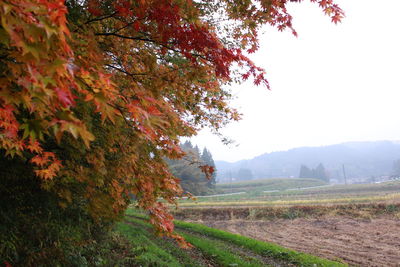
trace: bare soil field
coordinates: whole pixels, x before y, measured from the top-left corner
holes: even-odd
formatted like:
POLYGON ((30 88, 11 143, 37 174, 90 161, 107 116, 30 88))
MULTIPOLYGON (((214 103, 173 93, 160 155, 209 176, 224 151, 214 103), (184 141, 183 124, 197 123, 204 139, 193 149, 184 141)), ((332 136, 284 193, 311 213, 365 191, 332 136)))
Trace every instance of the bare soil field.
POLYGON ((226 220, 216 221, 212 220, 200 221, 205 225, 261 240, 275 243, 283 246, 289 248, 334 260, 342 261, 351 265, 362 266, 400 266, 400 219, 390 216, 381 216, 369 219, 361 218, 353 218, 338 216, 332 217, 307 218, 264 220, 226 220))
POLYGON ((364 203, 343 203, 339 204, 329 203, 294 205, 225 206, 210 202, 208 207, 186 207, 174 212, 175 217, 182 220, 199 222, 211 227, 261 240, 278 244, 285 247, 336 261, 342 261, 353 266, 375 266, 379 267, 396 266, 400 267, 400 202, 398 198, 394 199, 388 199, 380 201, 371 201, 364 203))

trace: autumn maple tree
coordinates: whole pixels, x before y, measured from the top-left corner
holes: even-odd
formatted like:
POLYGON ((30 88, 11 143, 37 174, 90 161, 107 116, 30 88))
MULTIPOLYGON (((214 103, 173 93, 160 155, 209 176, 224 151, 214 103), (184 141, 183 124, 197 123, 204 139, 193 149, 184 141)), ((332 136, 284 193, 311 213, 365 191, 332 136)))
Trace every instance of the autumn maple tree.
MULTIPOLYGON (((212 1, 176 0, 151 1, 147 0, 0 0, 0 11, 0 145, 2 157, 10 161, 21 161, 39 181, 42 190, 55 194, 59 208, 64 209, 77 203, 96 220, 114 220, 124 212, 131 198, 135 197, 140 207, 150 212, 152 221, 159 231, 172 234, 173 228, 172 219, 160 198, 172 204, 182 192, 178 180, 171 175, 164 161, 165 157, 175 159, 184 156, 178 144, 181 137, 194 135, 201 128, 207 126, 217 130, 231 120, 240 119, 237 111, 229 106, 230 93, 225 85, 250 79, 256 84, 269 87, 264 70, 254 65, 247 55, 256 51, 258 47, 257 33, 263 25, 268 24, 283 30, 288 29, 296 34, 286 7, 290 2, 303 2, 299 0, 216 0, 212 1)), ((343 11, 330 0, 309 0, 317 3, 335 24, 343 17, 343 11)))

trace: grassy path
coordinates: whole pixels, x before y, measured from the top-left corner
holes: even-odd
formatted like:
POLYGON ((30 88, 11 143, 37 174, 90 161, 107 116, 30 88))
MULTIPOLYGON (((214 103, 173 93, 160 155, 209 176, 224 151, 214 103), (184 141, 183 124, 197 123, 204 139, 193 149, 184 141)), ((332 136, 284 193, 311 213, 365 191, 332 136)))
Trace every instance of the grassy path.
POLYGON ((150 225, 143 225, 143 223, 136 223, 132 220, 125 220, 125 222, 118 223, 117 230, 123 234, 136 246, 135 251, 136 256, 135 261, 140 266, 149 266, 172 267, 191 266, 195 267, 210 266, 217 266, 209 259, 204 257, 198 250, 199 249, 187 250, 181 249, 174 241, 169 238, 161 238, 154 235, 151 231, 150 225))
MULTIPOLYGON (((196 254, 195 260, 202 258, 202 264, 196 265, 199 266, 232 266, 255 267, 269 266, 268 265, 248 255, 244 255, 243 251, 239 256, 237 251, 233 251, 228 244, 218 240, 213 240, 204 236, 186 231, 179 231, 176 232, 181 235, 189 242, 194 245, 197 249, 187 250, 180 249, 175 245, 173 240, 168 240, 168 242, 164 242, 160 246, 167 250, 178 259, 182 260, 186 256, 191 252, 192 256, 191 261, 182 262, 182 266, 196 266, 194 261, 193 254, 196 254), (171 246, 171 242, 178 250, 171 250, 166 246, 171 246)), ((150 230, 148 233, 151 234, 151 227, 150 225, 141 219, 133 217, 126 217, 126 223, 150 230)))

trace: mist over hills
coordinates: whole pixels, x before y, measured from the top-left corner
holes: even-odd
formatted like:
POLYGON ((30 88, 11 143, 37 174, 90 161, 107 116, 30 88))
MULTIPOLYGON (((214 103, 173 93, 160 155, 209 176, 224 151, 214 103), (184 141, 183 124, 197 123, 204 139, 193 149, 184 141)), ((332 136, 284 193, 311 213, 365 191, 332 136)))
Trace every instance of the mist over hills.
POLYGON ((241 170, 250 170, 252 174, 252 179, 265 178, 294 177, 298 177, 301 165, 305 165, 310 168, 315 168, 320 162, 324 166, 331 180, 339 182, 343 181, 343 164, 345 168, 346 176, 351 180, 360 180, 374 179, 373 177, 387 176, 393 174, 393 166, 394 162, 400 159, 400 142, 394 141, 376 141, 372 142, 349 142, 340 144, 318 147, 304 147, 296 148, 285 151, 266 153, 249 160, 243 160, 232 163, 223 161, 215 161, 217 170, 217 179, 220 181, 229 181, 231 177, 238 179, 235 175, 241 170))

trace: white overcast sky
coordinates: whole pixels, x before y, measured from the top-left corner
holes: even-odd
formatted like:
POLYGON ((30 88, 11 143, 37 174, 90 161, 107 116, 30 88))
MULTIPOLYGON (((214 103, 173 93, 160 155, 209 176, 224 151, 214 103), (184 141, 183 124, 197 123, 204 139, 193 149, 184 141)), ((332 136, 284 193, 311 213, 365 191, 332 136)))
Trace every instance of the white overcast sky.
POLYGON ((339 25, 334 25, 322 12, 316 4, 305 2, 301 4, 290 4, 290 11, 294 18, 294 26, 300 36, 296 38, 288 32, 281 32, 267 27, 260 36, 260 50, 250 57, 259 65, 266 69, 272 90, 254 86, 251 82, 231 88, 236 98, 232 103, 244 116, 240 122, 229 124, 222 132, 236 141, 236 145, 224 146, 217 137, 204 130, 191 141, 202 147, 206 146, 212 153, 215 160, 237 161, 243 159, 249 159, 267 152, 280 151, 303 146, 318 146, 353 141, 400 140, 400 0, 335 0, 346 12, 346 17, 339 25))

